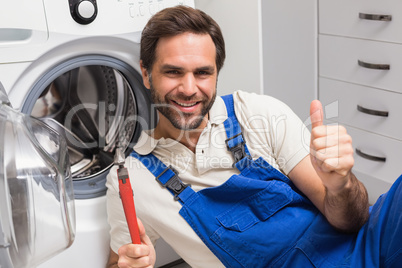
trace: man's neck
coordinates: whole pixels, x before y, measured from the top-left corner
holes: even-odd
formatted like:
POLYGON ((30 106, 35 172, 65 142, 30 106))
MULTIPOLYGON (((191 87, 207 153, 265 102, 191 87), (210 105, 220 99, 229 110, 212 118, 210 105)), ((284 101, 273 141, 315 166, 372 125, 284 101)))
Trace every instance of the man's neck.
POLYGON ((169 120, 159 113, 159 121, 152 135, 156 139, 165 138, 169 138, 178 141, 184 145, 194 153, 200 136, 203 130, 207 126, 208 116, 207 114, 205 118, 197 129, 191 130, 183 130, 175 128, 170 122, 169 120))

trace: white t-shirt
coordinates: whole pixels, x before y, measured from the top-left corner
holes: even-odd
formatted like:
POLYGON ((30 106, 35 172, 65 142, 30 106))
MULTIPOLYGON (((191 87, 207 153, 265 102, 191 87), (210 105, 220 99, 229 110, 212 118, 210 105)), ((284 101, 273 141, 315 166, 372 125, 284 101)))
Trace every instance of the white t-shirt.
MULTIPOLYGON (((235 112, 242 129, 246 144, 254 160, 262 156, 266 161, 286 175, 309 153, 310 133, 300 119, 293 113, 289 107, 272 97, 239 91, 234 93, 235 112)), ((239 174, 238 170, 232 167, 233 159, 232 154, 227 150, 225 142, 227 138, 223 123, 228 116, 223 99, 218 96, 209 113, 209 121, 206 128, 202 132, 198 141, 195 154, 182 144, 172 139, 165 139, 155 140, 144 131, 134 149, 140 154, 147 154, 151 152, 167 166, 172 165, 179 173, 180 178, 184 183, 189 184, 196 191, 209 187, 221 185, 233 174, 239 174)), ((224 267, 220 262, 179 214, 182 205, 173 199, 172 195, 167 189, 160 186, 153 175, 136 159, 128 156, 126 163, 134 193, 134 197, 137 215, 142 221, 149 236, 154 243, 161 236, 191 267, 224 267)), ((131 242, 119 194, 116 167, 113 167, 107 179, 107 201, 108 219, 111 229, 111 249, 117 253, 119 247, 131 242)))

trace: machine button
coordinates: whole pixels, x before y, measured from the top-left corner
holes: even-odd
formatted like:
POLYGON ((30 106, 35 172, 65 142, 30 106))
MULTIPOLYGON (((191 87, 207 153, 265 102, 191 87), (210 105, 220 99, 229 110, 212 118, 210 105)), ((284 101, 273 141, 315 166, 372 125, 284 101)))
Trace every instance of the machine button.
POLYGON ((72 17, 77 23, 85 25, 90 23, 94 21, 97 15, 97 5, 95 0, 69 0, 69 2, 70 12, 72 17))
POLYGON ((77 9, 78 14, 85 19, 88 19, 92 17, 95 13, 95 9, 94 4, 88 1, 83 1, 79 3, 77 9))

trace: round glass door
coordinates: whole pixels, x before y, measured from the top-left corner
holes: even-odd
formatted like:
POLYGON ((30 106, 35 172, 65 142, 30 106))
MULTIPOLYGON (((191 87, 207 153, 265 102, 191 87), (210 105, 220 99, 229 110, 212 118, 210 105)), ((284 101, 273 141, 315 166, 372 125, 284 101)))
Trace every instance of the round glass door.
POLYGON ((110 67, 104 66, 83 66, 67 72, 57 78, 49 85, 45 89, 34 105, 31 115, 41 119, 66 136, 68 143, 72 175, 75 180, 95 176, 109 167, 113 163, 115 147, 120 146, 125 150, 134 135, 135 123, 133 119, 137 112, 133 91, 122 74, 110 67))
POLYGON ((48 75, 48 83, 35 86, 33 95, 37 94, 31 104, 27 104, 28 113, 46 123, 66 138, 76 198, 90 198, 105 194, 106 190, 105 183, 107 172, 113 164, 115 151, 118 146, 127 154, 138 137, 141 129, 148 128, 150 104, 148 91, 142 84, 142 77, 133 69, 119 68, 120 64, 114 66, 99 64, 84 64, 80 61, 80 66, 71 69, 72 63, 62 70, 48 75))

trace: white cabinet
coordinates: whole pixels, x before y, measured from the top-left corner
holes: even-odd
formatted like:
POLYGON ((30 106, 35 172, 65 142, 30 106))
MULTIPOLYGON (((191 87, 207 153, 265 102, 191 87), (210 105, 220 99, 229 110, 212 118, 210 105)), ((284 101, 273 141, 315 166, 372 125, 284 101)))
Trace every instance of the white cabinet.
POLYGON ((322 34, 319 38, 320 77, 324 77, 363 85, 402 93, 401 77, 402 69, 402 45, 399 44, 368 40, 326 35, 322 34), (366 68, 371 66, 373 68, 366 68))
POLYGON ((399 33, 402 26, 402 16, 397 15, 402 11, 402 1, 394 0, 336 0, 319 0, 319 25, 320 33, 355 38, 382 41, 389 42, 402 43, 402 35, 399 33), (369 19, 370 15, 375 15, 382 20, 369 19), (387 20, 391 15, 391 21, 387 20))
POLYGON ((384 0, 380 1, 372 0, 319 0, 319 44, 318 51, 319 67, 318 72, 319 88, 318 95, 324 106, 337 106, 337 115, 329 120, 345 125, 352 138, 355 151, 355 162, 354 171, 366 186, 369 193, 370 203, 374 203, 378 196, 386 191, 402 172, 400 161, 402 154, 402 127, 400 123, 402 96, 402 36, 400 32, 402 25, 402 2, 398 0, 384 0))

